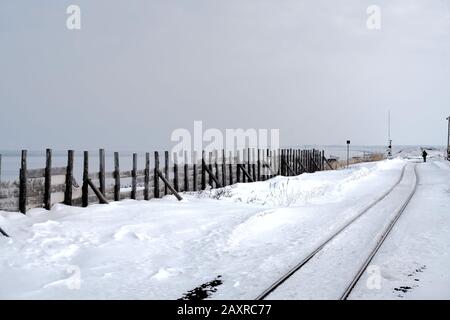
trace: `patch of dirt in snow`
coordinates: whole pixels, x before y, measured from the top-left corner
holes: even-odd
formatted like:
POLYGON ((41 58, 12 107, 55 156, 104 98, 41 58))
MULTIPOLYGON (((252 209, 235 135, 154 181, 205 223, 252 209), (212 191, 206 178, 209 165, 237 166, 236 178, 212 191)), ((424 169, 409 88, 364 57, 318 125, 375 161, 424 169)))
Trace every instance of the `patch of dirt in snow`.
POLYGON ((203 300, 207 298, 217 291, 217 287, 223 283, 221 279, 221 275, 218 275, 214 280, 210 281, 199 286, 189 291, 185 294, 178 300, 187 300, 196 301, 203 300))

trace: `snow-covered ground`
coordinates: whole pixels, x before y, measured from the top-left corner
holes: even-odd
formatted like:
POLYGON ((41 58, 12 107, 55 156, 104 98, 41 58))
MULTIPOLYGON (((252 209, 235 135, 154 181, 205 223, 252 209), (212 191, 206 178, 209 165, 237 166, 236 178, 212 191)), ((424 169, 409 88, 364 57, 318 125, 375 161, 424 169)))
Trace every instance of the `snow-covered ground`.
MULTIPOLYGON (((178 299, 195 288, 208 283, 211 288, 209 299, 253 299, 322 242, 397 182, 406 165, 404 179, 379 209, 360 219, 313 259, 302 271, 282 287, 272 298, 336 298, 353 271, 367 255, 377 236, 392 217, 392 211, 401 201, 412 182, 411 168, 418 159, 415 151, 401 154, 402 158, 356 165, 346 170, 320 172, 292 177, 277 177, 268 181, 234 185, 227 188, 196 193, 183 194, 184 200, 179 203, 173 196, 147 201, 124 201, 84 208, 56 205, 49 211, 34 209, 26 214, 0 212, 0 225, 11 237, 0 237, 0 299, 178 299)), ((379 267, 381 285, 376 288, 366 285, 370 279, 364 274, 350 297, 354 299, 387 298, 450 298, 450 165, 435 152, 430 152, 432 159, 425 164, 418 164, 419 186, 415 196, 371 264, 379 267)))

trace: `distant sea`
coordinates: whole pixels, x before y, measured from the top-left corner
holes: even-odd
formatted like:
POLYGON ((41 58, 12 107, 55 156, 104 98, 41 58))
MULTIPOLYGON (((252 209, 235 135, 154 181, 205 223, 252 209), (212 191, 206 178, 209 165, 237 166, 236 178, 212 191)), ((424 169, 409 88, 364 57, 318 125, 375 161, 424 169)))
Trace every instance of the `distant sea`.
MULTIPOLYGON (((20 160, 20 151, 14 151, 0 150, 2 158, 0 177, 1 181, 8 181, 17 180, 19 176, 20 160)), ((325 150, 326 157, 334 156, 342 159, 346 159, 347 145, 302 145, 300 146, 290 146, 284 148, 307 149, 313 148, 321 150, 325 150)), ((350 145, 349 151, 350 157, 361 156, 372 153, 386 153, 386 146, 378 146, 350 145)), ((28 151, 28 168, 32 169, 45 167, 45 150, 40 151, 28 151)), ((62 167, 67 165, 67 151, 54 151, 52 155, 52 167, 62 167)), ((75 152, 74 167, 74 175, 77 181, 81 181, 83 160, 83 152, 75 152)), ((132 166, 132 152, 126 151, 120 153, 120 164, 121 170, 131 170, 132 166)), ((406 149, 417 149, 421 147, 441 149, 443 153, 446 147, 440 146, 393 146, 393 152, 394 154, 406 149)), ((91 151, 89 162, 90 172, 97 170, 99 166, 98 151, 91 151)), ((114 167, 113 158, 113 152, 106 151, 106 171, 113 171, 114 167)), ((138 165, 139 169, 143 169, 145 158, 145 152, 138 152, 138 165)), ((153 162, 153 154, 151 154, 151 166, 153 162)))

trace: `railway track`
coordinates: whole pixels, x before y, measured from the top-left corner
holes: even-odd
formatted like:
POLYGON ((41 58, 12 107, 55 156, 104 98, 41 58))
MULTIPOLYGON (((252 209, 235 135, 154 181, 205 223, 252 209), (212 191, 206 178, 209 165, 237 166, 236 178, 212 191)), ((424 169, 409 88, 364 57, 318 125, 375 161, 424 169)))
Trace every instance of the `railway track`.
MULTIPOLYGON (((328 244, 340 234, 347 229, 372 208, 386 198, 403 180, 405 174, 406 164, 402 169, 401 173, 397 181, 385 192, 374 201, 363 208, 356 216, 351 219, 318 246, 285 274, 276 281, 257 297, 256 300, 263 300, 276 290, 296 273, 304 266, 318 253, 328 244)), ((418 180, 416 165, 414 165, 414 186, 401 206, 394 212, 394 217, 382 233, 376 244, 375 248, 370 253, 358 270, 357 274, 353 278, 347 286, 340 297, 343 300, 347 299, 351 292, 374 257, 397 221, 409 203, 417 188, 418 180)))

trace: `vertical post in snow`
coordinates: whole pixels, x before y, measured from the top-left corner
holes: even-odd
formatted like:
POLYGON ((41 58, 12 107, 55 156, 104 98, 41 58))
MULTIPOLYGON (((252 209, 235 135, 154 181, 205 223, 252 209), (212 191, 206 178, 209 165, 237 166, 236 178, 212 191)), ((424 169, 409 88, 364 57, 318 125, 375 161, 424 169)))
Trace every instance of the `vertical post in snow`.
POLYGON ((184 192, 189 191, 189 167, 188 156, 187 151, 184 151, 184 192))
POLYGON ((241 179, 240 175, 241 177, 240 166, 240 152, 238 149, 236 152, 236 178, 238 183, 242 182, 241 181, 241 179))
POLYGON ((46 149, 46 164, 44 176, 45 181, 44 182, 44 207, 46 210, 50 210, 51 206, 51 182, 52 154, 52 150, 50 149, 46 149))
MULTIPOLYGON (((215 150, 214 152, 214 156, 215 160, 214 158, 215 173, 216 181, 219 181, 219 174, 218 157, 218 150, 215 150)), ((215 186, 217 189, 217 182, 215 186)))
POLYGON ((233 153, 232 151, 229 151, 229 161, 228 165, 229 177, 229 185, 232 185, 234 183, 233 180, 233 166, 234 162, 233 153))
POLYGON ((252 170, 253 174, 252 175, 253 181, 257 181, 256 163, 256 159, 255 148, 252 148, 252 170))
POLYGON ((27 150, 22 150, 21 155, 21 163, 20 176, 20 180, 19 185, 20 183, 19 200, 19 211, 24 214, 26 213, 27 197, 27 150))
POLYGON ((212 176, 213 172, 212 159, 212 152, 209 152, 208 165, 209 170, 210 174, 208 175, 209 177, 208 183, 209 183, 211 190, 213 187, 213 180, 212 176))
POLYGON ((133 165, 132 172, 132 182, 131 199, 134 199, 134 201, 137 197, 137 153, 133 153, 132 158, 132 167, 133 165))
POLYGON ((154 154, 155 165, 154 166, 154 196, 155 198, 159 198, 160 197, 159 182, 159 178, 158 174, 159 168, 159 155, 158 151, 155 151, 154 154))
POLYGON ((197 151, 194 151, 193 154, 191 152, 191 156, 193 156, 192 163, 193 161, 193 191, 197 191, 198 188, 197 183, 198 179, 197 166, 197 151))
POLYGON ((347 142, 347 169, 349 166, 349 150, 350 140, 347 140, 346 144, 347 142))
POLYGON ((64 204, 71 206, 72 204, 72 196, 73 176, 74 156, 74 151, 69 149, 68 154, 67 166, 66 170, 65 189, 64 200, 64 204))
POLYGON ((114 182, 115 180, 114 187, 114 200, 116 201, 120 201, 120 190, 121 186, 120 177, 120 165, 119 154, 118 152, 114 152, 114 182))
POLYGON ((205 159, 205 152, 206 151, 202 150, 202 156, 201 173, 201 189, 204 190, 206 189, 206 172, 205 168, 206 164, 205 159))
POLYGON ((174 186, 174 190, 177 192, 179 192, 179 188, 178 171, 178 157, 177 153, 173 153, 173 168, 174 178, 173 182, 174 186))
POLYGON ((145 170, 144 175, 145 173, 144 182, 144 200, 149 200, 150 198, 149 190, 150 176, 150 153, 146 152, 145 155, 145 170))
POLYGON ((226 150, 222 149, 222 165, 221 163, 222 171, 222 185, 224 188, 227 184, 226 179, 226 158, 225 151, 226 150))
POLYGON ((88 197, 88 191, 89 183, 88 185, 89 173, 89 155, 88 151, 84 151, 83 168, 83 175, 82 194, 82 207, 87 207, 89 202, 88 197))
MULTIPOLYGON (((164 174, 167 181, 169 181, 169 152, 167 151, 166 150, 164 154, 165 156, 164 160, 165 160, 164 174)), ((164 184, 164 194, 167 195, 168 193, 168 188, 166 184, 164 184)))
POLYGON ((450 116, 445 119, 448 120, 448 127, 447 144, 447 160, 449 160, 450 162, 450 116))
POLYGON ((99 190, 103 195, 104 196, 106 195, 106 191, 105 174, 105 150, 103 149, 99 149, 99 186, 100 186, 99 190))
POLYGON ((247 149, 247 162, 248 166, 247 171, 248 172, 251 177, 252 175, 252 163, 251 154, 251 150, 250 145, 247 149))

